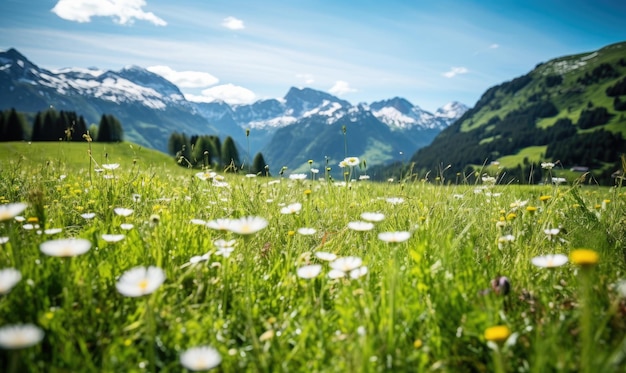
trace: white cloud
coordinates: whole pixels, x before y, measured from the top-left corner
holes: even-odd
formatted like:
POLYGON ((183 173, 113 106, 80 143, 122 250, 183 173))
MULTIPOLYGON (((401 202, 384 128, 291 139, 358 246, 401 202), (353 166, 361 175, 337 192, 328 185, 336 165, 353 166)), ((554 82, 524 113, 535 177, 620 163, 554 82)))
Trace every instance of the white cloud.
POLYGON ((92 16, 113 17, 115 22, 124 25, 133 23, 135 19, 147 21, 159 26, 164 26, 168 23, 151 12, 145 12, 141 9, 146 5, 146 0, 59 0, 51 11, 61 18, 71 21, 82 23, 90 22, 92 16))
POLYGON ((202 95, 185 94, 185 98, 190 101, 197 102, 204 102, 223 101, 229 104, 249 104, 256 101, 256 95, 251 91, 243 87, 234 85, 230 83, 209 88, 202 91, 202 95))
POLYGON ((465 74, 469 72, 469 71, 467 68, 463 67, 452 67, 450 71, 441 74, 445 77, 448 78, 452 78, 460 74, 465 74))
POLYGON ((496 49, 500 47, 499 44, 495 43, 493 45, 492 43, 489 47, 489 49, 496 49))
POLYGON ((340 96, 344 94, 350 93, 353 92, 357 92, 357 90, 353 88, 350 87, 348 82, 344 81, 337 81, 328 91, 329 93, 340 96))
POLYGON ((234 17, 230 16, 230 17, 225 18, 222 23, 223 26, 229 29, 234 30, 240 30, 245 28, 243 21, 234 17))
POLYGON ((208 87, 218 83, 219 79, 208 73, 193 71, 176 71, 167 66, 152 66, 147 68, 147 70, 162 76, 179 87, 182 88, 195 88, 208 87))
POLYGON ((311 84, 315 82, 314 78, 312 74, 296 74, 296 78, 301 79, 302 79, 305 84, 311 84))

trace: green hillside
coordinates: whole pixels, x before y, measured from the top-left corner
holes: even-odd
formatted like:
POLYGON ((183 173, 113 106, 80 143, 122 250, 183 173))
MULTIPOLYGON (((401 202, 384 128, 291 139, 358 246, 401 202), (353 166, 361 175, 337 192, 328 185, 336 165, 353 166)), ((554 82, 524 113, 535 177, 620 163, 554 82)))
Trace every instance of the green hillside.
POLYGON ((90 165, 94 170, 100 165, 110 163, 120 163, 120 169, 125 171, 134 170, 148 170, 165 175, 178 175, 191 174, 189 170, 178 166, 171 157, 163 153, 128 142, 118 143, 91 143, 92 163, 90 162, 88 142, 0 142, 0 168, 7 169, 12 168, 17 169, 39 169, 43 171, 48 167, 53 167, 58 170, 65 170, 69 172, 88 172, 90 165))
MULTIPOLYGON (((555 172, 568 170, 574 167, 588 169, 595 180, 607 184, 613 183, 611 175, 620 168, 620 157, 626 150, 626 42, 605 47, 594 52, 558 58, 538 65, 529 73, 488 89, 472 109, 435 139, 431 145, 418 151, 412 158, 414 170, 423 175, 430 171, 433 175, 450 165, 446 172, 471 176, 484 165, 493 164, 500 167, 490 167, 489 171, 507 175, 507 182, 539 181, 541 177, 540 163, 548 161, 556 163, 555 172)), ((581 176, 569 173, 571 177, 581 176)))

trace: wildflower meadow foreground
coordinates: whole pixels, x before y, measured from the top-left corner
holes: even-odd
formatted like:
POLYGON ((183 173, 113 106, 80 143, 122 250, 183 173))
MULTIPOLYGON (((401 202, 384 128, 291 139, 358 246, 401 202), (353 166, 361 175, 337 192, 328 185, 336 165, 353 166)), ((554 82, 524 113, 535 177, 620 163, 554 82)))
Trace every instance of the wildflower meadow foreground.
POLYGON ((93 165, 88 158, 79 167, 64 161, 26 163, 15 158, 0 161, 0 372, 173 372, 196 371, 253 372, 547 372, 624 372, 626 355, 626 193, 621 187, 599 187, 587 182, 539 186, 499 185, 497 175, 489 175, 475 184, 443 185, 422 176, 376 184, 359 174, 358 159, 348 158, 349 181, 336 182, 314 172, 272 178, 147 164, 130 159, 93 165))

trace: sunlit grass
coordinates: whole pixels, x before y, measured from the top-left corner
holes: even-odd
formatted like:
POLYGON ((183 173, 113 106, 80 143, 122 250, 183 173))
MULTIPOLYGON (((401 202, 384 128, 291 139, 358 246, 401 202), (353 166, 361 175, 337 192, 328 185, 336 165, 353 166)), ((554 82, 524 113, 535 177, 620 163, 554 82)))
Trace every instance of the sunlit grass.
POLYGON ((45 334, 31 343, 13 343, 25 348, 0 350, 0 370, 124 372, 139 371, 177 372, 217 366, 216 371, 363 372, 585 371, 620 372, 625 368, 626 301, 623 294, 626 196, 623 189, 567 185, 551 186, 479 185, 443 186, 422 182, 374 184, 365 180, 341 185, 317 180, 284 177, 276 179, 205 173, 162 164, 158 156, 143 158, 126 144, 107 147, 106 164, 118 163, 119 167, 90 175, 85 144, 74 154, 57 144, 17 144, 0 147, 0 204, 23 202, 29 205, 18 217, 0 221, 0 270, 9 269, 0 299, 0 326, 35 324, 45 334), (91 243, 75 255, 72 241, 60 241, 71 237, 91 243))

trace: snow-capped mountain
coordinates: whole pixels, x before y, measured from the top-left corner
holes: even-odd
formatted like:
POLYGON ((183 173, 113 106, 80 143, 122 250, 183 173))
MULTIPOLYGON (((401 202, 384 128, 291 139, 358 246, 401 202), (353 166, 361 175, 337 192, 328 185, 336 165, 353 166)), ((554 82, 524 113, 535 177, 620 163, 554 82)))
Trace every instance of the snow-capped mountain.
POLYGON ((448 126, 462 115, 468 108, 463 104, 456 102, 452 102, 437 110, 434 114, 424 110, 402 98, 397 97, 387 100, 375 102, 370 105, 373 114, 380 120, 391 127, 392 129, 401 130, 411 129, 417 127, 424 129, 442 129, 448 126))
MULTIPOLYGON (((252 154, 264 149, 280 149, 281 145, 276 138, 284 139, 300 132, 304 127, 325 126, 330 132, 324 137, 327 144, 318 147, 329 153, 328 145, 333 134, 340 133, 335 126, 363 122, 369 126, 360 133, 367 133, 369 137, 361 140, 370 145, 388 150, 373 152, 383 154, 381 161, 392 159, 394 150, 400 148, 408 155, 431 142, 437 133, 461 116, 468 108, 454 101, 432 114, 399 97, 369 104, 354 105, 330 94, 309 88, 291 88, 283 98, 262 100, 246 105, 229 105, 223 102, 195 103, 187 101, 178 87, 161 76, 137 66, 130 66, 117 71, 104 71, 97 68, 67 68, 51 71, 38 67, 14 49, 0 53, 0 109, 15 108, 20 111, 33 112, 44 110, 52 106, 58 110, 74 111, 84 116, 88 123, 98 123, 102 114, 113 114, 122 122, 126 139, 150 147, 165 151, 169 137, 174 131, 189 134, 215 134, 221 137, 232 136, 236 143, 246 144, 252 154)), ((315 148, 316 137, 309 134, 306 139, 315 148)), ((314 134, 327 129, 316 127, 314 134)))

